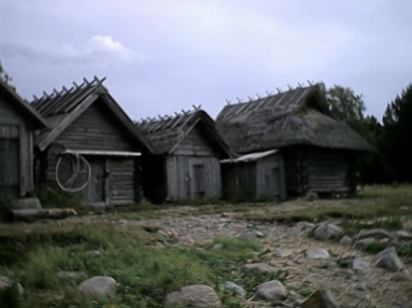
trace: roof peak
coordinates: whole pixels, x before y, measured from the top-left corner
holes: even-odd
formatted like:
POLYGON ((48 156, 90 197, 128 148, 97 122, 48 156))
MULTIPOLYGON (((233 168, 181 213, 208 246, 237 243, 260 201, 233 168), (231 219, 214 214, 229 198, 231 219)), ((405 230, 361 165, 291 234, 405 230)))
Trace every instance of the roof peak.
POLYGON ((287 84, 287 90, 283 91, 279 88, 277 87, 276 89, 277 93, 272 93, 268 91, 265 91, 265 95, 260 96, 258 93, 255 93, 256 98, 253 98, 248 95, 247 97, 248 101, 241 101, 243 100, 237 97, 236 98, 237 102, 233 104, 231 104, 231 100, 225 99, 227 105, 233 105, 245 104, 256 101, 262 99, 268 98, 286 93, 300 89, 304 89, 309 88, 320 86, 320 87, 324 87, 324 83, 322 82, 314 82, 307 80, 307 85, 298 82, 296 88, 294 88, 291 85, 287 84))
POLYGON ((183 124, 182 119, 188 116, 192 116, 198 112, 204 111, 201 109, 201 105, 196 106, 192 105, 193 109, 185 110, 182 109, 180 113, 176 112, 172 115, 167 115, 155 117, 154 118, 148 117, 145 119, 142 118, 141 121, 136 121, 136 125, 143 131, 146 133, 152 133, 165 130, 174 128, 183 124))
POLYGON ((43 91, 42 95, 39 99, 36 95, 33 95, 34 100, 33 98, 32 104, 37 104, 49 99, 55 99, 64 95, 72 92, 77 90, 84 89, 88 87, 95 87, 101 85, 106 79, 106 77, 100 79, 96 76, 95 75, 91 81, 87 80, 85 76, 79 86, 75 81, 72 82, 73 86, 68 89, 64 86, 61 87, 63 88, 59 91, 55 88, 53 88, 53 91, 49 94, 45 91, 43 91))

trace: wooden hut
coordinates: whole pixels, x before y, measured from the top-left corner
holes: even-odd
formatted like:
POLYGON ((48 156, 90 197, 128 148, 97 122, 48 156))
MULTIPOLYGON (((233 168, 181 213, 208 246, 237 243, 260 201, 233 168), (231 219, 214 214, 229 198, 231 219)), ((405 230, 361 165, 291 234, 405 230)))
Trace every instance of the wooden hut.
POLYGON ((224 200, 237 201, 260 201, 278 199, 284 198, 286 193, 285 189, 284 170, 282 155, 276 150, 269 150, 269 151, 247 154, 234 159, 229 159, 221 160, 223 196, 224 200))
POLYGON ((42 129, 47 127, 45 120, 26 102, 16 93, 15 89, 0 79, 0 199, 9 199, 16 200, 30 195, 33 191, 33 132, 37 129, 42 129))
POLYGON ((310 192, 322 194, 353 192, 356 188, 354 163, 361 154, 372 149, 370 145, 345 124, 332 118, 329 107, 326 101, 321 85, 313 85, 306 87, 301 87, 248 102, 230 105, 226 105, 217 117, 216 124, 222 135, 235 152, 242 154, 278 149, 282 154, 284 160, 285 170, 286 189, 289 195, 303 194, 310 192))
POLYGON ((55 90, 51 95, 45 93, 43 97, 39 99, 35 98, 32 105, 49 123, 52 129, 39 131, 36 135, 35 141, 36 151, 36 185, 46 184, 56 186, 63 190, 74 194, 88 205, 119 205, 137 202, 141 199, 141 153, 153 151, 150 145, 131 120, 102 84, 104 79, 100 80, 96 78, 91 82, 86 80, 80 85, 75 84, 69 89, 64 88, 60 91, 55 90))
POLYGON ((220 160, 225 158, 234 157, 229 147, 220 135, 216 128, 213 120, 206 112, 199 109, 192 111, 184 112, 173 117, 161 117, 157 120, 153 119, 145 120, 136 124, 153 146, 156 155, 143 156, 143 189, 147 198, 154 202, 173 201, 195 199, 213 199, 220 198, 222 193, 220 160))

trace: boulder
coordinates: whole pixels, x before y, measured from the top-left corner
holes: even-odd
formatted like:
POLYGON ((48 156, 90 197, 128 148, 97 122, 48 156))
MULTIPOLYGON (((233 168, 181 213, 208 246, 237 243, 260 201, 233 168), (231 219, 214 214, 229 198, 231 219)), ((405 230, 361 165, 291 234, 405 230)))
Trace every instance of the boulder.
POLYGON ((247 264, 243 267, 247 270, 249 270, 251 271, 265 274, 268 273, 277 273, 278 271, 277 269, 265 263, 250 263, 252 264, 247 264))
POLYGON ((394 247, 390 247, 380 252, 376 255, 377 265, 383 268, 385 268, 395 272, 402 270, 404 266, 403 263, 399 258, 394 247))
POLYGON ((336 238, 340 236, 343 232, 343 230, 339 227, 332 223, 321 223, 316 227, 314 231, 314 235, 316 238, 323 239, 327 239, 336 238))
POLYGON ((374 229, 362 229, 357 236, 357 241, 367 238, 372 238, 376 240, 380 240, 386 238, 387 238, 391 239, 395 241, 396 239, 387 231, 381 228, 376 228, 374 229))
POLYGON ((179 239, 178 244, 183 245, 191 246, 195 244, 195 240, 189 235, 184 235, 186 236, 181 236, 179 239))
POLYGON ((273 255, 280 258, 285 258, 293 254, 294 250, 293 249, 285 248, 277 248, 276 250, 275 248, 273 255))
MULTIPOLYGON (((9 277, 5 276, 0 276, 0 291, 2 291, 12 287, 13 286, 13 282, 9 277)), ((24 294, 24 289, 20 283, 17 283, 17 286, 19 294, 22 295, 24 294)))
POLYGON ((359 257, 355 257, 353 260, 352 264, 352 268, 355 273, 365 273, 369 271, 370 269, 368 262, 364 260, 359 257))
POLYGON ((318 248, 310 248, 306 250, 306 257, 309 259, 329 259, 330 257, 329 253, 324 249, 318 248))
POLYGON ((106 297, 111 298, 115 297, 116 293, 116 289, 117 285, 115 280, 111 277, 103 276, 95 276, 90 278, 83 281, 78 287, 80 293, 90 296, 94 298, 99 297, 106 297))
POLYGON ((224 288, 231 291, 242 298, 246 296, 247 292, 240 286, 232 282, 229 281, 224 284, 224 288))
POLYGON ((354 248, 357 249, 362 250, 366 248, 368 246, 372 244, 378 242, 373 238, 364 238, 360 240, 356 240, 355 245, 354 243, 354 248))
POLYGON ((272 280, 261 284, 257 288, 256 296, 261 299, 268 301, 282 300, 286 299, 287 295, 286 289, 280 281, 276 280, 272 280))
POLYGON ((336 308, 337 306, 336 301, 331 291, 325 288, 323 288, 316 291, 307 299, 300 305, 300 308, 336 308))
POLYGON ((352 238, 348 236, 344 236, 340 239, 339 244, 340 244, 344 246, 351 246, 352 244, 352 238))
POLYGON ((304 231, 308 229, 312 229, 315 228, 316 225, 312 223, 304 221, 301 221, 297 223, 296 226, 300 231, 304 231))
POLYGON ((405 230, 399 230, 393 233, 395 237, 401 240, 412 240, 412 234, 409 232, 405 230))
POLYGON ((164 302, 165 306, 187 307, 198 308, 219 308, 223 306, 217 294, 214 289, 206 285, 191 285, 183 287, 179 290, 171 293, 167 295, 164 302))
POLYGON ((251 241, 256 240, 257 234, 256 236, 256 232, 252 231, 248 231, 244 233, 243 233, 238 236, 237 237, 237 238, 242 240, 251 241))

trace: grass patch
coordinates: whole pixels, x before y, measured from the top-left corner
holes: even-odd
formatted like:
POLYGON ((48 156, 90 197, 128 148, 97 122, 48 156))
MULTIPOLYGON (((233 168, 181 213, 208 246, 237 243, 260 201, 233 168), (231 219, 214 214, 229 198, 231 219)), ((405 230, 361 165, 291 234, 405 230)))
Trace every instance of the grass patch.
POLYGON ((359 233, 363 229, 368 229, 381 228, 390 231, 394 231, 402 229, 403 225, 399 217, 392 217, 382 220, 377 220, 370 223, 366 223, 365 221, 359 220, 343 220, 340 226, 344 229, 345 235, 353 236, 359 233))
MULTIPOLYGON (((267 222, 296 223, 300 221, 320 222, 329 218, 340 218, 344 220, 366 220, 384 217, 395 217, 392 221, 394 227, 398 223, 394 222, 401 216, 412 216, 412 186, 403 185, 396 188, 384 186, 374 186, 366 187, 362 198, 354 199, 340 200, 340 206, 337 206, 332 203, 326 206, 320 207, 307 206, 307 208, 283 213, 273 213, 253 214, 245 215, 246 219, 253 221, 267 222)), ((386 223, 387 227, 391 228, 390 224, 386 223)))
MULTIPOLYGON (((226 280, 236 281, 252 293, 256 283, 272 277, 251 277, 239 270, 248 259, 253 258, 253 253, 260 250, 260 243, 238 239, 219 238, 212 244, 222 244, 222 250, 201 249, 188 247, 168 246, 162 249, 155 249, 149 244, 158 239, 156 234, 149 233, 140 228, 118 228, 108 225, 76 226, 49 226, 17 224, 9 226, 8 233, 0 228, 0 247, 1 257, 0 274, 4 274, 21 283, 27 292, 19 305, 6 307, 67 307, 71 305, 79 307, 104 307, 109 304, 115 307, 161 307, 166 294, 186 285, 203 283, 214 287, 221 295, 226 307, 242 307, 241 300, 219 288, 226 280), (119 284, 116 298, 111 300, 94 300, 80 295, 77 290, 77 282, 57 278, 56 273, 60 271, 84 271, 88 276, 105 275, 113 277, 119 284), (100 255, 90 254, 92 250, 100 250, 100 255), (30 227, 30 232, 25 231, 30 227)), ((10 294, 7 300, 20 300, 16 295, 10 294)))
POLYGON ((35 193, 39 200, 43 208, 71 208, 75 209, 78 214, 83 214, 87 213, 89 209, 81 204, 81 201, 72 194, 68 192, 63 191, 56 186, 48 185, 43 185, 35 188, 35 193))

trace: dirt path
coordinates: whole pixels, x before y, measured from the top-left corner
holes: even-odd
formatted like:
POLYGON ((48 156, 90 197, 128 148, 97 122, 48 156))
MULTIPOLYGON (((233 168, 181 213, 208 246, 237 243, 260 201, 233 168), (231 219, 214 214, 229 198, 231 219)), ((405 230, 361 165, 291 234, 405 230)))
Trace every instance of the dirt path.
MULTIPOLYGON (((81 217, 72 217, 59 222, 63 224, 96 222, 114 224, 120 228, 149 227, 162 230, 166 238, 168 234, 179 237, 189 235, 200 245, 211 241, 216 237, 225 237, 246 236, 261 241, 267 253, 256 257, 252 262, 264 262, 288 273, 285 285, 290 293, 290 299, 302 299, 323 284, 331 288, 341 307, 410 307, 408 303, 412 303, 412 285, 411 281, 404 280, 398 275, 376 266, 374 256, 363 253, 333 242, 322 242, 308 237, 308 231, 300 230, 297 226, 283 225, 278 223, 266 224, 249 222, 241 218, 246 213, 255 213, 264 214, 288 212, 302 209, 324 207, 343 207, 357 202, 345 200, 346 201, 327 201, 305 202, 301 201, 287 202, 277 205, 254 206, 237 212, 231 211, 230 207, 225 208, 225 214, 201 214, 209 211, 213 212, 214 206, 193 207, 187 206, 180 206, 162 210, 154 211, 146 218, 135 213, 88 215, 81 217), (361 272, 356 272, 352 269, 342 268, 337 264, 336 260, 345 255, 351 255, 359 257, 367 263, 369 268, 361 272), (331 257, 326 260, 311 260, 305 257, 305 251, 310 248, 321 248, 327 250, 331 257), (288 249, 289 255, 283 258, 275 256, 277 249, 288 249)), ((412 272, 412 264, 411 260, 404 259, 406 271, 412 272)))

